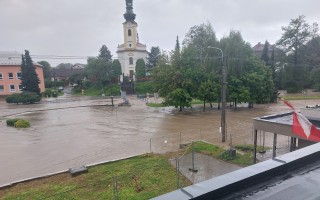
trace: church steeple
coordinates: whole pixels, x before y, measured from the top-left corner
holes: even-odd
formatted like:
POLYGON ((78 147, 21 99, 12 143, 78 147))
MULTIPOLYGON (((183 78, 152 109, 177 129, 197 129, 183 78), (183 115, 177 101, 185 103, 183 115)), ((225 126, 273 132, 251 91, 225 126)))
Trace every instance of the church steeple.
POLYGON ((125 18, 127 22, 132 22, 134 21, 136 16, 133 11, 133 0, 126 0, 126 13, 124 14, 124 18, 125 18))

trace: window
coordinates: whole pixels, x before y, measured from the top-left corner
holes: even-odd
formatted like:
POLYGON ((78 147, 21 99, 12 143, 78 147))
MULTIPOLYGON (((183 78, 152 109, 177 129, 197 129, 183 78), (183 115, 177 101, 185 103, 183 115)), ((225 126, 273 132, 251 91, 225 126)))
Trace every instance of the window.
POLYGON ((9 75, 8 73, 9 79, 13 79, 13 73, 9 73, 9 75))
POLYGON ((2 85, 0 85, 0 93, 3 92, 4 92, 4 86, 2 85))
POLYGON ((19 90, 19 91, 23 91, 23 86, 21 84, 18 86, 19 90))
POLYGON ((132 32, 130 28, 128 31, 128 36, 132 36, 132 32))
POLYGON ((17 78, 20 79, 21 79, 21 72, 18 72, 17 74, 17 78))
POLYGON ((10 85, 10 92, 15 92, 15 86, 14 85, 10 85))
POLYGON ((2 80, 3 79, 3 75, 0 71, 0 80, 2 80))
POLYGON ((129 64, 132 65, 133 65, 133 58, 131 56, 129 59, 129 64))

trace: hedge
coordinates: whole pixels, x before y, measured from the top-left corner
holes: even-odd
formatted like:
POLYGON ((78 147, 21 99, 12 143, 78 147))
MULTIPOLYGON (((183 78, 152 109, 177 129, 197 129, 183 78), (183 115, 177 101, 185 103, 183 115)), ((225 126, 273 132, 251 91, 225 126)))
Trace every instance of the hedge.
POLYGON ((21 119, 8 119, 6 122, 7 126, 11 126, 14 127, 14 124, 19 120, 21 119))
POLYGON ((13 94, 7 97, 6 100, 7 103, 13 103, 20 104, 18 103, 26 104, 30 104, 38 102, 42 99, 41 98, 38 94, 31 92, 23 92, 19 94, 13 94))

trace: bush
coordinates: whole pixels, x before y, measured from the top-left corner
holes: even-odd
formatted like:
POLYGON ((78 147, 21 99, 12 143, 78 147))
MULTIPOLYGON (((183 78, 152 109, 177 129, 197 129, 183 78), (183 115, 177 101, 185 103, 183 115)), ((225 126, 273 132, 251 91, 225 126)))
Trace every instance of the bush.
POLYGON ((153 93, 154 89, 152 83, 153 82, 137 82, 136 85, 136 93, 139 94, 153 93))
POLYGON ((30 103, 30 104, 38 102, 42 99, 41 98, 38 94, 31 92, 23 92, 19 94, 13 94, 7 97, 6 100, 7 103, 13 103, 20 104, 18 103, 26 104, 30 103))
POLYGON ((26 120, 21 119, 19 120, 14 123, 14 127, 19 128, 29 128, 30 126, 30 122, 26 120))
POLYGON ((57 90, 50 89, 46 89, 46 91, 42 93, 42 96, 47 97, 58 97, 59 93, 57 90))
POLYGON ((19 120, 21 119, 8 119, 6 122, 7 126, 11 126, 14 127, 14 124, 19 120))

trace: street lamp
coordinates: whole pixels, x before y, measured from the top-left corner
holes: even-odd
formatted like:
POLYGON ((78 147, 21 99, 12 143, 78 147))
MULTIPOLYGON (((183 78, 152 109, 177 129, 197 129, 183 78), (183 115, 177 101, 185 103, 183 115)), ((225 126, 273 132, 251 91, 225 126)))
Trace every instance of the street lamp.
POLYGON ((208 48, 215 49, 219 50, 221 52, 222 56, 221 58, 222 62, 222 86, 221 90, 222 98, 222 103, 221 120, 221 126, 222 142, 225 142, 226 138, 226 84, 227 86, 226 77, 226 70, 224 64, 224 57, 222 49, 216 47, 208 46, 208 48))

